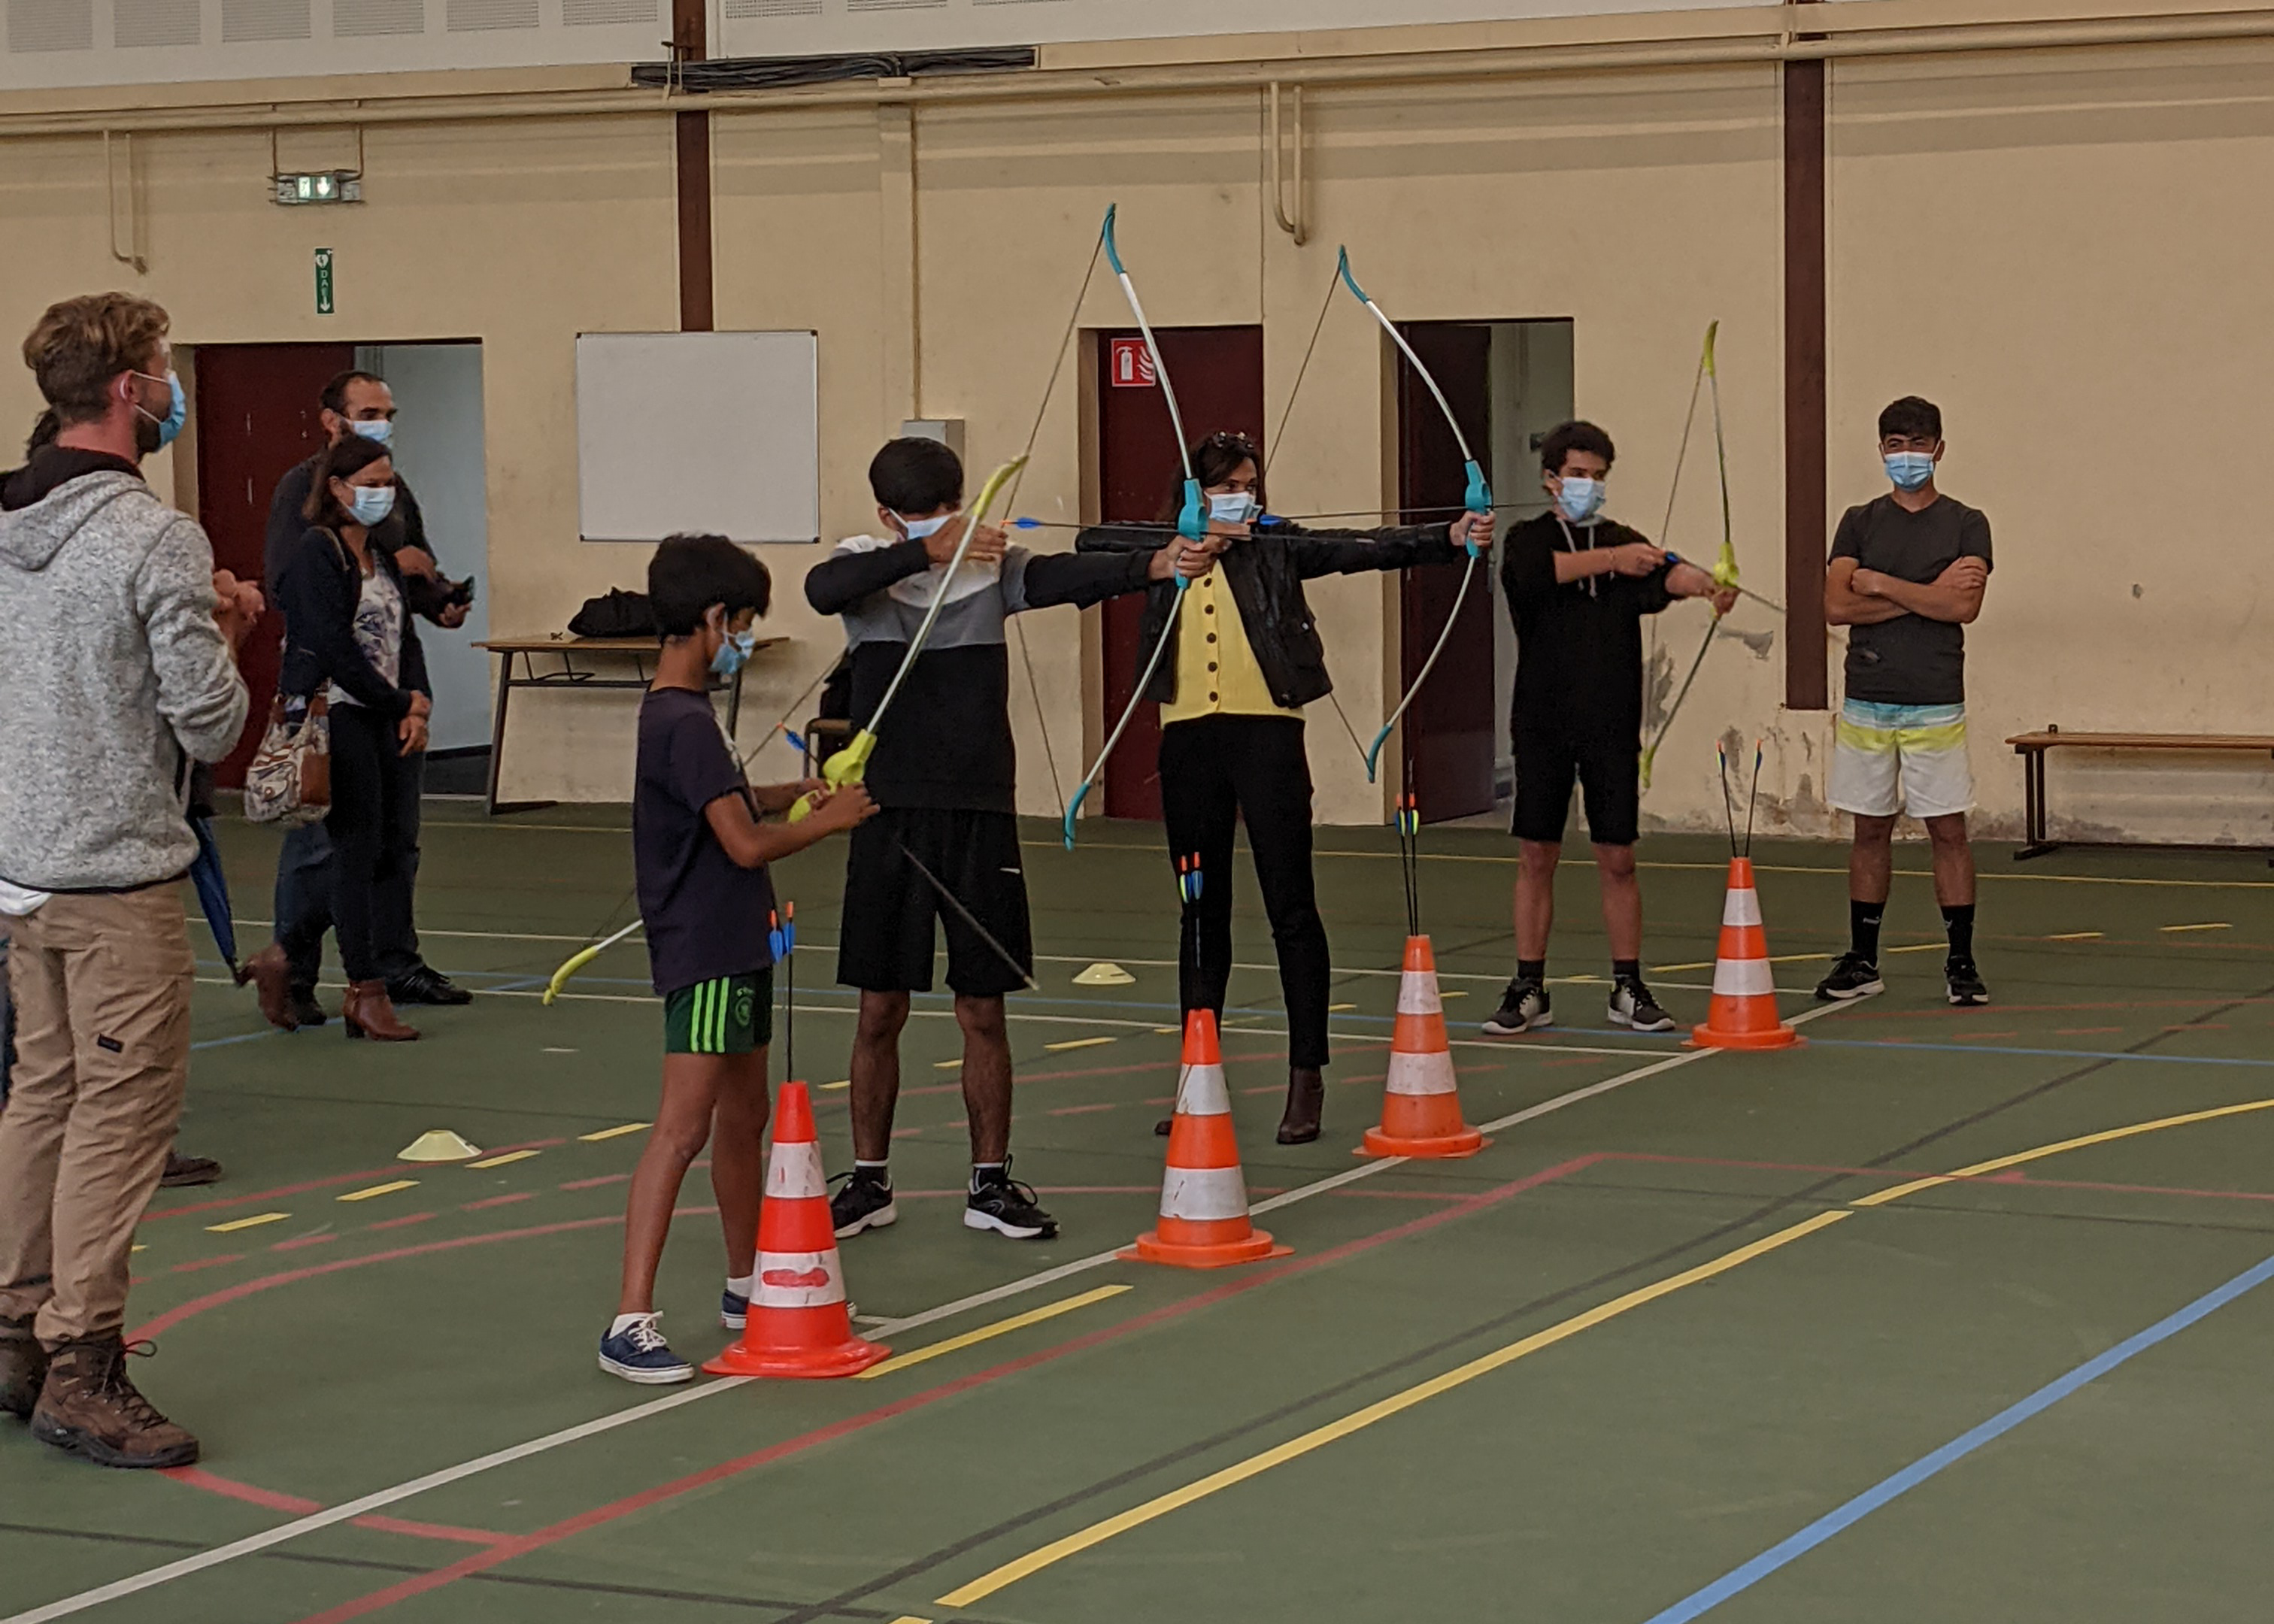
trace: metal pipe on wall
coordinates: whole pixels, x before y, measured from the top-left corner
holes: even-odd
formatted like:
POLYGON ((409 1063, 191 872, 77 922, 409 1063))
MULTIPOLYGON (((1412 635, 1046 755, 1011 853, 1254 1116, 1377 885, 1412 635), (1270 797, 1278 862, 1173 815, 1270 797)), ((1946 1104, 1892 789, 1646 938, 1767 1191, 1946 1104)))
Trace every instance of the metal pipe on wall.
POLYGON ((1812 40, 1788 39, 1776 28, 1696 40, 1521 47, 1404 56, 1089 70, 1050 70, 763 92, 746 91, 659 96, 649 90, 525 93, 445 100, 426 97, 390 105, 363 99, 344 105, 276 102, 142 112, 0 115, 0 139, 377 124, 439 124, 497 119, 651 116, 685 109, 746 114, 872 107, 884 103, 955 105, 1267 90, 1271 85, 1319 87, 1488 81, 1552 73, 1629 71, 2227 41, 2274 37, 2274 8, 2208 13, 1881 28, 1812 40))

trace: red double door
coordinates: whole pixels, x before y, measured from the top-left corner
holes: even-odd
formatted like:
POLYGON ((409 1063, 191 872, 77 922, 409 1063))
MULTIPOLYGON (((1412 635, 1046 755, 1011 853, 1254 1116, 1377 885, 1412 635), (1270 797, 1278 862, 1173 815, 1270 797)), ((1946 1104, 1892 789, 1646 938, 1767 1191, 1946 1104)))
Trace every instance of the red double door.
MULTIPOLYGON (((342 344, 200 345, 194 351, 195 451, 199 519, 213 543, 217 566, 251 582, 263 581, 267 520, 276 484, 285 472, 317 452, 327 440, 320 420, 320 393, 329 379, 354 365, 354 347, 342 344)), ((216 771, 221 785, 240 788, 278 680, 282 645, 282 616, 272 606, 243 650, 240 665, 252 694, 252 718, 233 755, 216 771)))
MULTIPOLYGON (((1426 820, 1434 822, 1490 810, 1499 702, 1494 692, 1494 585, 1480 562, 1442 658, 1404 720, 1404 760, 1386 756, 1382 771, 1412 786, 1426 820)), ((1107 523, 1172 523, 1180 501, 1184 468, 1162 392, 1141 379, 1114 373, 1099 380, 1101 517, 1107 523)), ((1264 443, 1263 344, 1259 327, 1156 329, 1157 339, 1192 440, 1231 430, 1264 443)), ((1457 445, 1419 379, 1400 358, 1400 501, 1418 518, 1449 518, 1458 508, 1466 482, 1457 445)), ((1489 327, 1445 322, 1405 329, 1450 397, 1472 446, 1487 449, 1489 327)), ((1158 706, 1145 701, 1105 767, 1104 807, 1109 816, 1159 819, 1158 706)), ((1404 571, 1401 590, 1403 693, 1435 643, 1461 583, 1457 568, 1404 571)), ((1127 707, 1149 648, 1142 643, 1143 596, 1111 599, 1103 606, 1103 726, 1109 729, 1127 707)), ((1299 492, 1272 491, 1274 511, 1306 512, 1299 492)), ((1313 751, 1352 748, 1339 727, 1310 741, 1313 751)), ((1362 738, 1371 735, 1383 718, 1353 711, 1350 719, 1362 738)), ((1114 341, 1138 337, 1133 332, 1103 335, 1103 353, 1115 354, 1114 341)), ((1365 527, 1376 520, 1323 519, 1320 524, 1365 527)))

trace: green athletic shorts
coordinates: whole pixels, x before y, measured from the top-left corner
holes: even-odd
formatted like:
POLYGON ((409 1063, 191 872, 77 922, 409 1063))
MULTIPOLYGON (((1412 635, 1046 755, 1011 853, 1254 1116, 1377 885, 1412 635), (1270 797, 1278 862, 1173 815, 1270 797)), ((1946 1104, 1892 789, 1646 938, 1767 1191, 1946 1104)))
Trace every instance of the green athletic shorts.
POLYGON ((745 1055, 769 1044, 772 1034, 772 969, 766 968, 755 973, 716 979, 669 993, 665 999, 665 1050, 666 1054, 745 1055))

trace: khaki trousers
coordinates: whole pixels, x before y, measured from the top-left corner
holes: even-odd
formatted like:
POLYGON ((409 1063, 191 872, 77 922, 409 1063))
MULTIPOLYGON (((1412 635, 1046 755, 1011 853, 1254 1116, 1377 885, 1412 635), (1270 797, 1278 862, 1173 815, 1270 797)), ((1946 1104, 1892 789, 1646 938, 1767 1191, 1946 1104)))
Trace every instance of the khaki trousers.
POLYGON ((65 1342, 118 1334, 124 1327, 133 1234, 162 1177, 183 1105, 188 1067, 194 965, 179 885, 165 883, 127 893, 56 895, 30 916, 11 920, 9 969, 17 1019, 17 1058, 5 1109, 0 1109, 0 1317, 36 1316, 35 1335, 51 1349, 65 1342))

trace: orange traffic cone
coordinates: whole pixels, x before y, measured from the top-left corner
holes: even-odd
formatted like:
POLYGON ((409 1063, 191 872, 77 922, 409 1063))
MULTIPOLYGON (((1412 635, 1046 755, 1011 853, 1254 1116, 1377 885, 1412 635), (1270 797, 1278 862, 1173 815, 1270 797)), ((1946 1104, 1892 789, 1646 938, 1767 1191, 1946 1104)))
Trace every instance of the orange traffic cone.
POLYGON ((889 1350, 851 1334, 843 1273, 832 1223, 823 1167, 806 1084, 790 1080, 781 1087, 759 1224, 756 1274, 744 1334, 737 1342, 703 1367, 711 1374, 758 1377, 820 1378, 850 1376, 885 1357, 889 1350))
POLYGON ((1183 1043, 1181 1076, 1167 1150, 1167 1162, 1156 1227, 1120 1254, 1123 1258, 1186 1267, 1218 1267, 1291 1254, 1292 1248, 1275 1244, 1270 1235, 1252 1227, 1213 1012, 1196 1009, 1187 1014, 1183 1043))
POLYGON ((1366 1131, 1359 1154, 1374 1157, 1458 1158, 1475 1154, 1486 1142, 1480 1132, 1464 1123, 1443 1017, 1430 937, 1417 934, 1407 938, 1380 1127, 1366 1131))
POLYGON ((1689 1046, 1742 1049, 1773 1049, 1793 1046, 1801 1041, 1793 1026, 1780 1022, 1764 928, 1750 858, 1732 857, 1707 1023, 1695 1027, 1689 1046))

